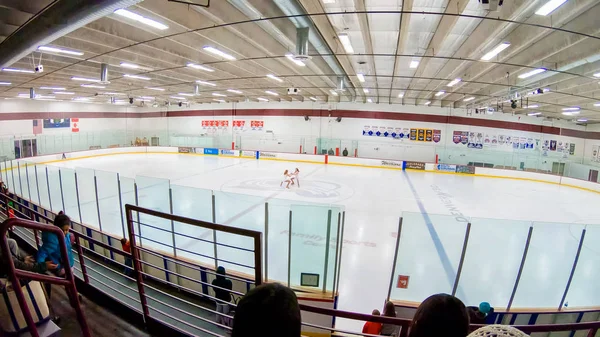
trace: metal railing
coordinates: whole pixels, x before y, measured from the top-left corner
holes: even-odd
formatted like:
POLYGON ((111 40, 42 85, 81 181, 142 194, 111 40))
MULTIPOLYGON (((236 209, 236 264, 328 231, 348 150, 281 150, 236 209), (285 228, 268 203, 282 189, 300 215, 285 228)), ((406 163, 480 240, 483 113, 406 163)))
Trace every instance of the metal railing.
MULTIPOLYGON (((85 283, 95 287, 102 285, 123 297, 117 298, 109 292, 104 293, 138 313, 144 314, 143 307, 174 321, 216 337, 225 336, 195 325, 180 317, 176 317, 152 305, 147 303, 147 299, 185 315, 213 325, 225 331, 231 328, 182 309, 176 303, 182 303, 207 312, 229 318, 234 318, 230 315, 220 314, 215 311, 170 294, 157 286, 148 284, 148 280, 155 281, 163 285, 183 290, 192 295, 207 297, 212 300, 219 301, 211 296, 160 278, 144 271, 141 264, 170 273, 196 283, 215 288, 216 287, 206 282, 195 280, 140 259, 139 252, 150 253, 160 257, 160 253, 135 245, 132 239, 132 251, 138 251, 138 254, 130 254, 85 234, 72 230, 76 238, 77 262, 80 266, 73 268, 79 272, 85 283), (136 279, 124 276, 127 280, 136 282, 135 286, 130 286, 109 277, 103 280, 99 280, 89 274, 88 269, 96 270, 101 269, 113 270, 101 262, 92 260, 87 256, 94 255, 105 260, 107 256, 83 245, 82 240, 122 256, 134 259, 134 268, 138 271, 136 279), (174 302, 170 303, 154 297, 145 292, 145 287, 168 298, 174 302), (139 299, 127 294, 126 290, 134 290, 137 285, 139 299), (126 299, 134 301, 142 306, 139 309, 126 303, 126 299), (120 289, 107 284, 114 281, 119 285, 120 289), (146 303, 142 304, 142 296, 146 299, 146 303)), ((399 329, 399 337, 406 337, 411 323, 411 319, 379 316, 343 311, 300 304, 300 309, 306 312, 331 318, 341 318, 360 321, 368 321, 396 325, 399 329)), ((594 337, 600 327, 600 321, 580 323, 531 325, 521 325, 513 326, 527 333, 573 331, 587 331, 587 337, 594 337)), ((41 221, 52 222, 51 218, 26 206, 15 199, 8 199, 13 201, 15 207, 11 207, 0 198, 0 206, 4 205, 6 213, 11 208, 18 217, 36 218, 41 221)), ((301 323, 306 327, 329 333, 359 336, 372 336, 372 335, 335 328, 333 323, 330 327, 306 322, 301 323)), ((147 323, 151 319, 180 332, 191 336, 190 332, 184 330, 162 319, 149 313, 145 318, 147 323)), ((139 211, 164 216, 173 217, 171 215, 136 207, 132 207, 130 211, 139 211)), ((128 267, 111 258, 110 263, 115 263, 120 267, 128 267)), ((195 266, 189 262, 179 261, 180 265, 195 266)), ((471 331, 484 325, 471 324, 471 331)), ((30 227, 37 237, 37 231, 43 229, 30 227)), ((176 221, 185 220, 192 223, 196 220, 182 218, 176 221)), ((169 258, 175 264, 179 258, 169 258)), ((129 227, 133 229, 133 221, 129 221, 129 227)), ((232 291, 236 296, 242 296, 239 292, 232 291)), ((213 224, 208 224, 212 226, 220 226, 213 224)))
POLYGON ((86 337, 91 337, 86 319, 79 302, 78 295, 73 274, 68 259, 67 248, 65 242, 65 236, 62 230, 58 227, 23 219, 13 218, 5 221, 0 225, 0 238, 2 238, 0 244, 4 258, 4 262, 8 267, 8 275, 13 289, 24 317, 26 321, 30 332, 33 337, 39 337, 39 333, 28 306, 21 287, 20 279, 27 279, 52 284, 64 286, 66 290, 72 306, 76 312, 77 318, 80 324, 82 335, 86 337), (10 253, 6 234, 11 227, 22 227, 31 229, 35 231, 44 231, 54 233, 58 238, 65 274, 64 278, 57 277, 25 271, 16 269, 10 253))

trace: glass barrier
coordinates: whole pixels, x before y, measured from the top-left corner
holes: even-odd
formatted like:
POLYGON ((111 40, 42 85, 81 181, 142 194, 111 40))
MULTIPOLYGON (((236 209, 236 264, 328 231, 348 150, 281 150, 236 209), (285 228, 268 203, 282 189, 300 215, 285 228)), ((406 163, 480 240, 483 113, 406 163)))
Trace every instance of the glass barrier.
POLYGON ((124 175, 119 175, 120 188, 121 188, 120 192, 122 208, 123 222, 127 225, 127 218, 125 207, 126 204, 137 205, 135 194, 135 181, 133 178, 122 176, 124 175))
POLYGON ((80 210, 78 198, 78 187, 76 184, 76 177, 75 170, 67 168, 61 167, 59 170, 62 187, 62 193, 64 201, 64 211, 72 220, 76 220, 81 223, 80 214, 80 210))
POLYGON ((19 161, 17 170, 19 177, 19 187, 22 194, 19 194, 27 200, 33 200, 31 192, 31 188, 30 181, 28 173, 28 166, 32 164, 26 161, 19 161))
MULTIPOLYGON (((597 306, 600 301, 600 287, 598 287, 598 281, 600 278, 600 269, 598 266, 598 259, 600 252, 598 242, 600 242, 600 225, 585 225, 586 232, 579 258, 565 302, 570 307, 592 307, 597 306)), ((571 231, 572 235, 576 237, 576 232, 571 231)))
POLYGON ((265 271, 267 280, 275 280, 287 282, 288 271, 290 267, 288 263, 288 250, 290 218, 290 206, 289 201, 270 199, 268 202, 268 233, 263 235, 263 245, 266 245, 266 249, 263 249, 265 253, 265 271), (271 266, 277 266, 276 268, 271 266))
POLYGON ((39 190, 40 204, 43 208, 50 210, 52 209, 51 204, 50 192, 48 179, 47 168, 45 165, 35 165, 34 168, 34 173, 36 177, 36 185, 39 190))
MULTIPOLYGON (((174 222, 176 255, 178 256, 197 261, 209 266, 214 266, 214 248, 213 231, 208 229, 202 228, 179 222, 174 222)), ((212 191, 208 190, 176 185, 171 185, 172 200, 173 206, 173 214, 176 215, 208 222, 213 222, 212 215, 212 191)))
POLYGON ((127 237, 126 233, 125 224, 122 218, 121 213, 119 194, 119 178, 117 173, 94 170, 97 185, 99 213, 103 231, 118 235, 122 235, 122 237, 127 237))
MULTIPOLYGON (((566 288, 578 247, 584 224, 576 224, 533 222, 534 228, 527 256, 521 277, 512 306, 524 308, 531 307, 556 308, 560 306, 561 298, 566 288)), ((593 283, 584 288, 589 290, 598 285, 593 283)))
MULTIPOLYGON (((146 215, 139 215, 138 220, 140 238, 139 239, 141 246, 158 249, 166 253, 174 254, 174 245, 172 231, 172 223, 168 220, 146 215)), ((164 179, 142 176, 136 176, 135 180, 137 188, 138 206, 166 213, 170 213, 170 202, 169 193, 170 183, 168 179, 164 179)))
POLYGON ((94 169, 76 168, 78 186, 79 188, 79 200, 81 212, 81 215, 83 223, 88 224, 97 229, 101 229, 98 215, 98 211, 95 176, 94 169))
MULTIPOLYGON (((393 273, 393 281, 390 299, 416 302, 420 302, 432 294, 439 293, 452 293, 461 256, 467 224, 462 217, 458 218, 453 216, 422 213, 403 212, 402 216, 403 220, 395 266, 393 273)), ((458 298, 464 298, 464 291, 459 286, 457 294, 458 298)))
POLYGON ((462 301, 468 306, 477 306, 482 302, 492 303, 496 309, 507 308, 519 270, 528 235, 531 222, 497 219, 472 218, 469 238, 460 280, 458 284, 463 293, 462 301))
POLYGON ((64 209, 64 202, 61 191, 61 185, 59 177, 59 167, 56 166, 46 165, 47 182, 49 185, 49 194, 51 201, 52 208, 51 210, 55 213, 57 213, 64 209))
POLYGON ((308 286, 330 291, 334 288, 334 276, 335 258, 337 250, 338 216, 342 210, 338 207, 304 205, 291 205, 292 216, 291 223, 290 269, 289 282, 290 286, 308 286), (304 283, 302 279, 303 274, 314 282, 313 284, 304 283))
POLYGON ((14 137, 0 137, 0 162, 2 161, 15 159, 14 148, 14 137))

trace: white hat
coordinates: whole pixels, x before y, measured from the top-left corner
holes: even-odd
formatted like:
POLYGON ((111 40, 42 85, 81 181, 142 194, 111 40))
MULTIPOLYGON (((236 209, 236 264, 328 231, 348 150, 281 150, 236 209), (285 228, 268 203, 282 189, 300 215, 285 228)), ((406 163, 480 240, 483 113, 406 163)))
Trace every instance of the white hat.
POLYGON ((468 335, 468 337, 528 337, 530 336, 517 329, 510 326, 502 325, 489 325, 484 327, 480 328, 468 335))

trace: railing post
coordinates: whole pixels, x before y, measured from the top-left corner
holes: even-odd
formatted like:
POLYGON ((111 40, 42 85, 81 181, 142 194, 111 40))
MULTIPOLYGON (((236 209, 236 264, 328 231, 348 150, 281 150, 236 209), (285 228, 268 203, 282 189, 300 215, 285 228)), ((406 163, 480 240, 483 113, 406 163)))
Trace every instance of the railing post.
POLYGON ((75 170, 74 175, 75 182, 76 196, 77 202, 78 212, 80 223, 83 223, 82 215, 81 211, 80 202, 79 192, 78 185, 78 178, 77 173, 75 170))
POLYGON ((17 161, 17 165, 19 181, 20 193, 21 196, 23 196, 22 181, 20 173, 20 163, 21 162, 17 161))
POLYGON ((52 212, 52 202, 50 188, 49 179, 48 168, 46 165, 45 170, 46 177, 47 187, 49 202, 50 209, 52 212))
MULTIPOLYGON (((148 323, 150 316, 143 284, 144 284, 141 265, 140 260, 140 254, 137 248, 136 237, 134 232, 133 217, 132 211, 128 209, 127 212, 128 228, 128 232, 130 240, 131 253, 133 262, 134 270, 136 274, 137 283, 139 295, 145 322, 148 323)), ((139 217, 139 211, 138 214, 139 217)))
POLYGON ((586 233, 585 227, 582 231, 578 248, 573 264, 571 272, 565 290, 558 308, 559 312, 562 308, 566 298, 577 266, 581 251, 584 241, 586 233))
MULTIPOLYGON (((218 267, 218 260, 217 239, 217 235, 216 230, 213 230, 213 244, 214 252, 215 272, 218 267)), ((216 223, 216 199, 214 194, 211 190, 212 196, 212 221, 215 225, 216 223)))
POLYGON ((339 239, 339 258, 337 264, 338 275, 336 283, 336 288, 335 286, 336 291, 339 290, 339 286, 341 271, 343 247, 344 240, 345 226, 345 211, 342 212, 341 236, 339 239))
POLYGON ((95 194, 97 209, 98 222, 99 226, 99 230, 102 232, 101 213, 99 206, 98 188, 97 183, 97 178, 95 175, 95 171, 94 174, 94 182, 95 194))
MULTIPOLYGON (((337 272, 339 252, 340 248, 339 249, 339 244, 341 225, 341 220, 342 216, 341 212, 338 212, 338 221, 336 239, 336 244, 335 246, 336 248, 335 252, 334 269, 333 287, 332 290, 334 297, 336 293, 336 287, 338 274, 337 272)), ((327 244, 330 245, 329 241, 327 244)))
POLYGON ((39 183, 37 169, 37 165, 35 165, 34 168, 35 177, 36 185, 38 200, 38 205, 42 207, 41 198, 39 187, 39 183))
POLYGON ((118 189, 119 207, 120 213, 121 217, 120 217, 122 225, 123 237, 124 238, 126 238, 126 231, 125 226, 123 209, 122 196, 121 188, 120 177, 119 173, 117 173, 117 185, 118 189))
POLYGON ((65 207, 64 196, 63 190, 62 177, 62 172, 59 168, 58 174, 59 172, 59 178, 60 192, 61 196, 62 208, 61 209, 66 213, 65 207))
POLYGON ((509 301, 507 308, 507 311, 510 311, 511 306, 515 296, 520 280, 528 252, 528 251, 530 244, 533 231, 533 226, 530 226, 528 233, 528 235, 523 253, 523 254, 519 270, 517 276, 509 301))
POLYGON ((84 259, 83 250, 81 246, 82 242, 81 244, 80 235, 75 231, 72 232, 75 233, 75 237, 77 245, 77 250, 80 263, 81 270, 86 284, 89 284, 89 280, 85 263, 84 259))
POLYGON ((16 189, 14 175, 14 171, 13 160, 11 160, 11 169, 12 185, 12 190, 16 195, 16 189))
POLYGON ((265 276, 264 278, 266 283, 268 280, 268 251, 269 229, 269 217, 268 206, 268 202, 266 202, 265 205, 265 223, 264 234, 265 232, 264 241, 264 253, 265 259, 264 257, 265 262, 264 264, 265 276))
MULTIPOLYGON (((140 217, 139 212, 135 212, 138 214, 136 215, 137 221, 138 230, 140 237, 139 241, 141 247, 142 245, 142 235, 140 221, 140 217)), ((136 206, 139 206, 137 183, 138 182, 134 182, 134 190, 135 202, 136 206)))
POLYGON ((471 227, 471 223, 470 222, 467 224, 467 228, 465 234, 462 251, 458 268, 452 292, 452 295, 455 296, 457 291, 461 273, 462 271, 463 266, 469 239, 471 227))
POLYGON ((391 295, 391 291, 394 283, 395 273, 397 261, 398 252, 399 248, 399 244, 401 236, 402 229, 403 219, 404 218, 400 217, 398 225, 398 232, 395 247, 395 251, 393 259, 393 263, 391 276, 390 283, 386 300, 389 301, 391 295))
POLYGON ((288 238, 288 269, 287 282, 287 286, 290 287, 291 281, 291 264, 292 244, 291 246, 292 240, 292 210, 290 210, 289 213, 289 217, 288 238))
MULTIPOLYGON (((175 221, 171 220, 171 230, 173 245, 173 253, 174 257, 177 257, 176 242, 174 224, 174 222, 175 221)), ((173 207, 172 190, 173 189, 169 188, 169 198, 170 210, 170 214, 173 215, 173 207)))
POLYGON ((598 330, 597 328, 592 328, 594 329, 590 329, 588 333, 587 337, 595 337, 598 330))
POLYGON ((255 274, 255 285, 257 286, 262 284, 262 249, 261 244, 262 233, 260 233, 256 236, 254 236, 254 246, 255 250, 254 254, 255 274))
POLYGON ((29 200, 32 201, 33 199, 31 195, 30 183, 28 171, 28 166, 27 164, 25 165, 26 177, 27 185, 29 200))
POLYGON ((326 241, 325 250, 324 273, 323 282, 323 287, 322 292, 325 293, 326 291, 327 280, 328 272, 328 262, 330 246, 329 244, 330 238, 331 226, 332 210, 330 209, 328 210, 327 227, 326 241))

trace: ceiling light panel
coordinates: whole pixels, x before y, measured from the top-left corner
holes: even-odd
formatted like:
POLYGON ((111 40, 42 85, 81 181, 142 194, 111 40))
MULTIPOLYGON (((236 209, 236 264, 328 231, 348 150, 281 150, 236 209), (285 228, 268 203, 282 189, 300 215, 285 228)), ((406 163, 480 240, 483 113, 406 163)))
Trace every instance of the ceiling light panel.
POLYGON ((568 0, 549 0, 541 7, 534 13, 537 15, 546 16, 551 13, 567 1, 568 0))
POLYGON ((38 50, 43 51, 55 53, 71 55, 77 56, 81 56, 85 54, 84 53, 79 51, 66 49, 61 48, 57 47, 47 46, 40 46, 39 45, 38 50))
POLYGON ((365 82, 365 78, 363 74, 361 73, 357 73, 357 75, 356 75, 360 82, 363 83, 365 82))
POLYGON ((530 77, 544 72, 548 70, 544 68, 537 68, 539 69, 535 69, 523 74, 519 75, 518 78, 523 79, 529 78, 530 77))
POLYGON ((12 84, 11 82, 0 82, 0 85, 8 86, 12 84))
POLYGON ((419 61, 414 60, 410 63, 409 67, 412 69, 418 68, 419 64, 419 61))
POLYGON ((266 102, 270 101, 268 99, 260 97, 256 98, 260 101, 266 102))
POLYGON ((124 77, 136 79, 143 80, 151 80, 151 78, 143 76, 138 75, 126 74, 125 73, 124 77))
POLYGON ((74 92, 60 91, 55 91, 57 92, 53 92, 53 94, 58 95, 74 95, 74 92))
POLYGON ((506 42, 503 42, 487 53, 482 56, 481 60, 485 61, 489 61, 501 52, 506 49, 510 46, 510 43, 506 42))
POLYGON ((296 64, 296 65, 301 66, 305 66, 305 63, 299 60, 294 59, 294 55, 290 53, 286 53, 288 54, 285 54, 285 57, 296 64))
POLYGON ((93 82, 101 82, 101 80, 99 79, 90 78, 80 77, 75 76, 75 77, 70 78, 75 81, 93 82))
POLYGON ((238 90, 232 89, 227 89, 227 91, 233 93, 238 94, 242 94, 243 92, 238 90))
POLYGON ((54 90, 58 91, 62 90, 66 90, 66 88, 62 87, 53 87, 43 86, 39 88, 42 90, 54 90))
POLYGON ((280 78, 272 74, 267 74, 269 75, 265 75, 269 78, 279 82, 283 82, 284 81, 280 78))
POLYGON ((467 102, 474 100, 476 98, 474 97, 470 97, 466 98, 462 101, 467 102))
POLYGON ((275 92, 271 91, 267 91, 269 90, 265 91, 265 93, 275 96, 278 96, 279 94, 275 92))
POLYGON ((82 84, 81 87, 88 88, 93 88, 104 89, 107 87, 99 85, 86 84, 82 84))
POLYGON ((435 96, 438 97, 445 94, 447 92, 443 91, 440 91, 436 93, 435 96))
POLYGON ((338 37, 343 46, 345 51, 349 54, 353 54, 354 52, 350 39, 347 33, 342 33, 338 35, 338 37))
POLYGON ((398 95, 398 98, 403 98, 404 97, 404 93, 402 92, 401 91, 398 95))
POLYGON ((202 48, 206 51, 219 56, 226 59, 232 61, 237 59, 235 57, 220 50, 211 46, 205 46, 202 48))
POLYGON ((165 91, 165 89, 164 88, 152 87, 146 87, 146 89, 157 91, 165 91))
POLYGON ((215 70, 211 68, 205 66, 192 63, 189 63, 185 66, 196 69, 210 72, 214 72, 215 70))
POLYGON ((170 98, 178 100, 186 100, 186 99, 185 97, 177 96, 170 96, 170 98))
POLYGON ((212 93, 213 96, 220 97, 227 97, 226 95, 218 93, 212 93))
POLYGON ((7 72, 11 72, 26 73, 31 74, 36 73, 32 70, 21 69, 15 68, 2 68, 2 71, 7 72))
POLYGON ((451 87, 462 81, 462 79, 458 78, 455 79, 447 84, 448 87, 451 87))
POLYGON ((165 30, 169 28, 168 26, 161 23, 155 20, 151 19, 130 11, 123 9, 119 9, 114 12, 114 13, 120 16, 139 22, 157 29, 161 30, 165 30))
POLYGON ((426 105, 430 105, 431 103, 431 101, 427 101, 423 104, 426 105))
POLYGON ((528 113, 528 116, 536 116, 541 115, 541 112, 535 112, 531 113, 528 113))
POLYGON ((193 97, 194 95, 195 94, 185 93, 179 93, 176 95, 182 96, 193 97))
POLYGON ((202 85, 213 86, 213 87, 216 86, 216 84, 209 82, 198 80, 195 82, 202 85))

